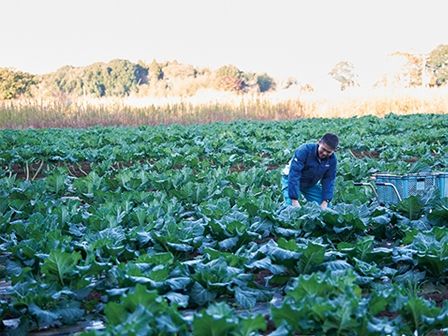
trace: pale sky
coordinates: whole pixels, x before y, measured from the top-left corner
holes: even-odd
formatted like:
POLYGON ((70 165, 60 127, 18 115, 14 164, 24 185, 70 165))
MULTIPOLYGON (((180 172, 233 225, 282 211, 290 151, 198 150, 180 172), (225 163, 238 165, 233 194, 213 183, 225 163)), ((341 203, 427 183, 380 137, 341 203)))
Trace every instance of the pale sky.
POLYGON ((385 56, 395 51, 404 51, 416 53, 427 53, 440 44, 448 44, 448 2, 443 0, 253 0, 77 0, 0 0, 0 66, 36 73, 52 72, 64 65, 83 66, 99 61, 106 62, 116 58, 149 62, 155 59, 159 61, 175 60, 195 66, 216 68, 226 64, 234 64, 243 71, 266 72, 271 75, 284 77, 291 76, 301 80, 325 76, 337 62, 344 60, 352 62, 358 70, 371 71, 380 68, 385 56))

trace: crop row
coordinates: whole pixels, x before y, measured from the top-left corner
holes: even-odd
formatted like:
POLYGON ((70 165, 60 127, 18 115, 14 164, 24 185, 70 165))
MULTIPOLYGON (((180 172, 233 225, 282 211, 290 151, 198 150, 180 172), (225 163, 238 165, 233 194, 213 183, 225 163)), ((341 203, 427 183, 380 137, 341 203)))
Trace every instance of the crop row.
POLYGON ((104 321, 104 329, 87 331, 84 335, 105 334, 186 335, 269 334, 407 335, 442 332, 448 323, 448 199, 411 197, 396 205, 380 206, 368 190, 353 186, 353 182, 367 179, 371 173, 382 171, 400 172, 447 169, 447 116, 425 116, 399 117, 393 115, 383 119, 369 118, 261 123, 244 122, 183 127, 97 128, 82 130, 2 131, 0 194, 0 277, 8 285, 0 294, 0 314, 4 333, 21 333, 91 320, 104 321), (341 135, 336 195, 332 208, 324 211, 310 202, 298 210, 283 207, 280 189, 280 171, 300 142, 317 140, 327 130, 341 135))

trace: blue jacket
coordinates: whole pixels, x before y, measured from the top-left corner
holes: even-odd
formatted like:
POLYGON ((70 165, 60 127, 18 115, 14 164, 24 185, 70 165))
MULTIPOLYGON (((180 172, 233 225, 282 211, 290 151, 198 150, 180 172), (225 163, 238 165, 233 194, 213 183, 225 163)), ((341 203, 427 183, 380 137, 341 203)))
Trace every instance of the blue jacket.
POLYGON ((333 197, 337 163, 336 155, 334 154, 325 159, 319 159, 317 151, 318 147, 318 144, 302 144, 295 152, 293 157, 290 162, 288 178, 288 194, 291 199, 298 199, 300 194, 299 189, 305 189, 313 186, 321 180, 322 190, 322 200, 331 200, 333 197))

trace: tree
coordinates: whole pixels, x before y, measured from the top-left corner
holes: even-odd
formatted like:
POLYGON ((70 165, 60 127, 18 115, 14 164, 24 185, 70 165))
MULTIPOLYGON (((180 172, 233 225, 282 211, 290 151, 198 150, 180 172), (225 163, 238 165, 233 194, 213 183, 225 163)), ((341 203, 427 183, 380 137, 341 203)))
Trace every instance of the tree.
POLYGON ((111 96, 124 96, 129 95, 130 91, 136 86, 140 79, 136 76, 140 73, 136 65, 131 62, 127 60, 115 59, 106 64, 103 69, 103 73, 104 83, 106 90, 106 95, 111 96))
POLYGON ((274 79, 265 73, 257 76, 256 79, 260 92, 265 92, 275 88, 275 83, 274 79))
MULTIPOLYGON (((97 97, 101 97, 106 95, 106 89, 104 75, 103 71, 104 63, 97 62, 79 70, 78 76, 82 83, 81 90, 71 91, 66 87, 62 88, 62 91, 70 94, 81 95, 85 95, 97 97)), ((69 74, 65 72, 64 76, 68 76, 69 74)))
POLYGON ((175 60, 174 61, 168 62, 167 63, 163 68, 163 70, 164 78, 173 79, 178 78, 176 79, 180 79, 191 78, 189 79, 195 78, 197 74, 197 70, 191 65, 187 64, 182 64, 175 60))
POLYGON ((38 81, 34 75, 24 72, 18 71, 14 71, 10 69, 4 68, 0 68, 0 99, 13 99, 25 94, 30 94, 30 90, 32 86, 37 84, 38 81))
POLYGON ((412 87, 421 86, 425 59, 420 55, 415 55, 410 53, 404 52, 395 52, 390 55, 392 56, 405 58, 406 62, 402 71, 403 78, 404 76, 408 85, 405 86, 412 87))
POLYGON ((430 52, 426 65, 426 66, 429 71, 434 77, 436 86, 440 86, 444 85, 448 83, 448 45, 440 45, 430 52))
POLYGON ((239 92, 244 90, 247 85, 244 77, 244 73, 237 68, 236 66, 232 65, 226 65, 219 68, 216 72, 216 84, 219 89, 223 89, 227 91, 234 91, 239 92))
POLYGON ((154 59, 150 65, 148 71, 149 69, 149 75, 150 83, 153 83, 163 79, 164 78, 164 74, 162 70, 162 66, 154 59))
POLYGON ((329 73, 331 77, 339 82, 341 91, 342 91, 350 87, 357 86, 359 85, 357 81, 357 76, 355 73, 354 65, 347 61, 340 61, 335 65, 329 73))
POLYGON ((117 59, 106 63, 98 62, 86 67, 80 67, 66 66, 59 69, 54 73, 45 75, 45 84, 53 94, 67 94, 73 96, 87 95, 96 97, 111 96, 124 96, 128 95, 140 85, 147 81, 148 69, 139 64, 135 64, 126 60, 117 59))
POLYGON ((298 84, 298 82, 296 78, 292 77, 288 77, 285 81, 282 82, 281 87, 283 89, 287 89, 293 86, 298 84))

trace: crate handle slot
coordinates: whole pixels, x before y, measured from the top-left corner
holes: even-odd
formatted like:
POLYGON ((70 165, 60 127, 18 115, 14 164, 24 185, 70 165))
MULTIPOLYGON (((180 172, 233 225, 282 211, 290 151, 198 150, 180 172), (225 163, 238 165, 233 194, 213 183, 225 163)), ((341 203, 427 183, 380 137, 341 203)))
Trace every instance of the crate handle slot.
POLYGON ((385 182, 376 182, 375 184, 378 186, 385 186, 393 188, 393 189, 396 194, 399 201, 400 203, 402 200, 402 198, 395 185, 391 183, 385 182))

